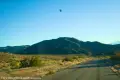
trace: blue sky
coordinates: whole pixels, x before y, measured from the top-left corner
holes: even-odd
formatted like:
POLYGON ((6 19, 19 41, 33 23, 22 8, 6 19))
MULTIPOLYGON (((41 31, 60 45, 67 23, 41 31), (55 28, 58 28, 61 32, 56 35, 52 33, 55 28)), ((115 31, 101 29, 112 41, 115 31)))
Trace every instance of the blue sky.
POLYGON ((23 45, 30 44, 30 45, 41 41, 44 40, 61 37, 74 37, 80 40, 87 41, 99 41, 103 43, 109 43, 113 42, 118 41, 120 40, 120 4, 120 0, 0 0, 0 46, 4 46, 11 45, 11 46, 18 45, 23 45), (62 12, 59 12, 59 9, 62 9, 62 12))

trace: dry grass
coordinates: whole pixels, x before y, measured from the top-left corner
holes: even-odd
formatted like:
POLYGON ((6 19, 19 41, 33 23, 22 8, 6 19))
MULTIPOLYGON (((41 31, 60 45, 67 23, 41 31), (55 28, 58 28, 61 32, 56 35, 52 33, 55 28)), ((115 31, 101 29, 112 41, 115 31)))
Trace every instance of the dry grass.
MULTIPOLYGON (((7 71, 0 71, 0 76, 16 76, 29 77, 27 76, 33 77, 31 76, 36 77, 36 76, 38 77, 42 77, 46 75, 54 74, 55 72, 60 70, 61 69, 70 67, 70 66, 78 64, 82 62, 88 61, 94 58, 89 57, 88 59, 88 57, 82 58, 73 59, 73 61, 64 61, 62 60, 66 57, 73 57, 77 55, 38 55, 36 56, 40 56, 40 57, 42 61, 43 64, 44 62, 44 66, 38 67, 28 67, 24 68, 16 69, 9 70, 9 67, 7 71), (2 74, 3 73, 5 74, 2 74)), ((2 53, 2 58, 3 56, 2 60, 6 63, 0 64, 0 66, 4 67, 2 66, 8 65, 7 62, 9 60, 9 58, 13 57, 14 56, 19 59, 24 59, 26 57, 31 57, 35 55, 20 55, 16 54, 18 55, 13 54, 13 55, 6 53, 2 53), (12 55, 8 57, 9 56, 4 56, 7 55, 12 55), (6 60, 7 58, 8 60, 6 60)), ((1 60, 1 55, 0 58, 1 60)))
POLYGON ((68 61, 69 62, 56 61, 54 64, 54 61, 50 61, 52 62, 48 61, 52 64, 50 65, 51 64, 47 65, 46 65, 42 67, 32 67, 21 69, 14 71, 11 72, 12 75, 17 76, 41 76, 42 77, 46 75, 52 74, 61 69, 69 67, 76 64, 80 63, 84 61, 84 62, 88 60, 91 60, 86 58, 85 60, 81 60, 81 61, 76 60, 72 62, 68 61))

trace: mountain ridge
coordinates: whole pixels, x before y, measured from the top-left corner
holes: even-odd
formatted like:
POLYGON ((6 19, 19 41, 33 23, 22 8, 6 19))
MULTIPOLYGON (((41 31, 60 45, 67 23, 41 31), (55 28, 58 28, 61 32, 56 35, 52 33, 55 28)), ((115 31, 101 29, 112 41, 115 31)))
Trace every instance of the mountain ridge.
MULTIPOLYGON (((17 50, 11 52, 15 53, 28 54, 79 54, 94 55, 101 55, 101 53, 105 53, 107 55, 113 55, 115 51, 116 51, 120 50, 120 45, 116 44, 118 45, 107 44, 101 43, 97 41, 92 42, 88 41, 81 41, 75 38, 71 37, 60 37, 56 39, 44 40, 40 42, 36 43, 32 45, 30 45, 26 47, 25 46, 20 48, 21 49, 17 51, 17 50)), ((10 52, 9 50, 8 52, 10 52)))

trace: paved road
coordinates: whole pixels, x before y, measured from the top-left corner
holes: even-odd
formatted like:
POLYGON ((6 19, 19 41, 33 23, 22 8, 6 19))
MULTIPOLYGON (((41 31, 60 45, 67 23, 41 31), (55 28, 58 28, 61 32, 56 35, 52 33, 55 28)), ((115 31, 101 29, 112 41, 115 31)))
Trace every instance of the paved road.
MULTIPOLYGON (((120 80, 120 76, 116 76, 118 75, 113 72, 112 71, 109 67, 111 64, 108 64, 104 63, 104 60, 93 60, 95 61, 91 61, 80 65, 74 66, 68 69, 55 73, 55 74, 44 77, 43 78, 42 80, 120 80)), ((106 59, 105 63, 107 61, 106 59)))

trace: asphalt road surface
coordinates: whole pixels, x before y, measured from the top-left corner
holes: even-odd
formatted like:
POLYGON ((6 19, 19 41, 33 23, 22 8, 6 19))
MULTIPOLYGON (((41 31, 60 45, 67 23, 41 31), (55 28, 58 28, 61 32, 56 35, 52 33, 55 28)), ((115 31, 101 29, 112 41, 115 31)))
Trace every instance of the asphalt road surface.
POLYGON ((92 61, 78 65, 72 67, 68 69, 63 70, 54 74, 43 77, 42 80, 120 80, 120 75, 119 77, 116 73, 112 72, 112 71, 109 66, 112 64, 109 64, 105 63, 110 61, 108 60, 95 60, 93 61, 92 61))

